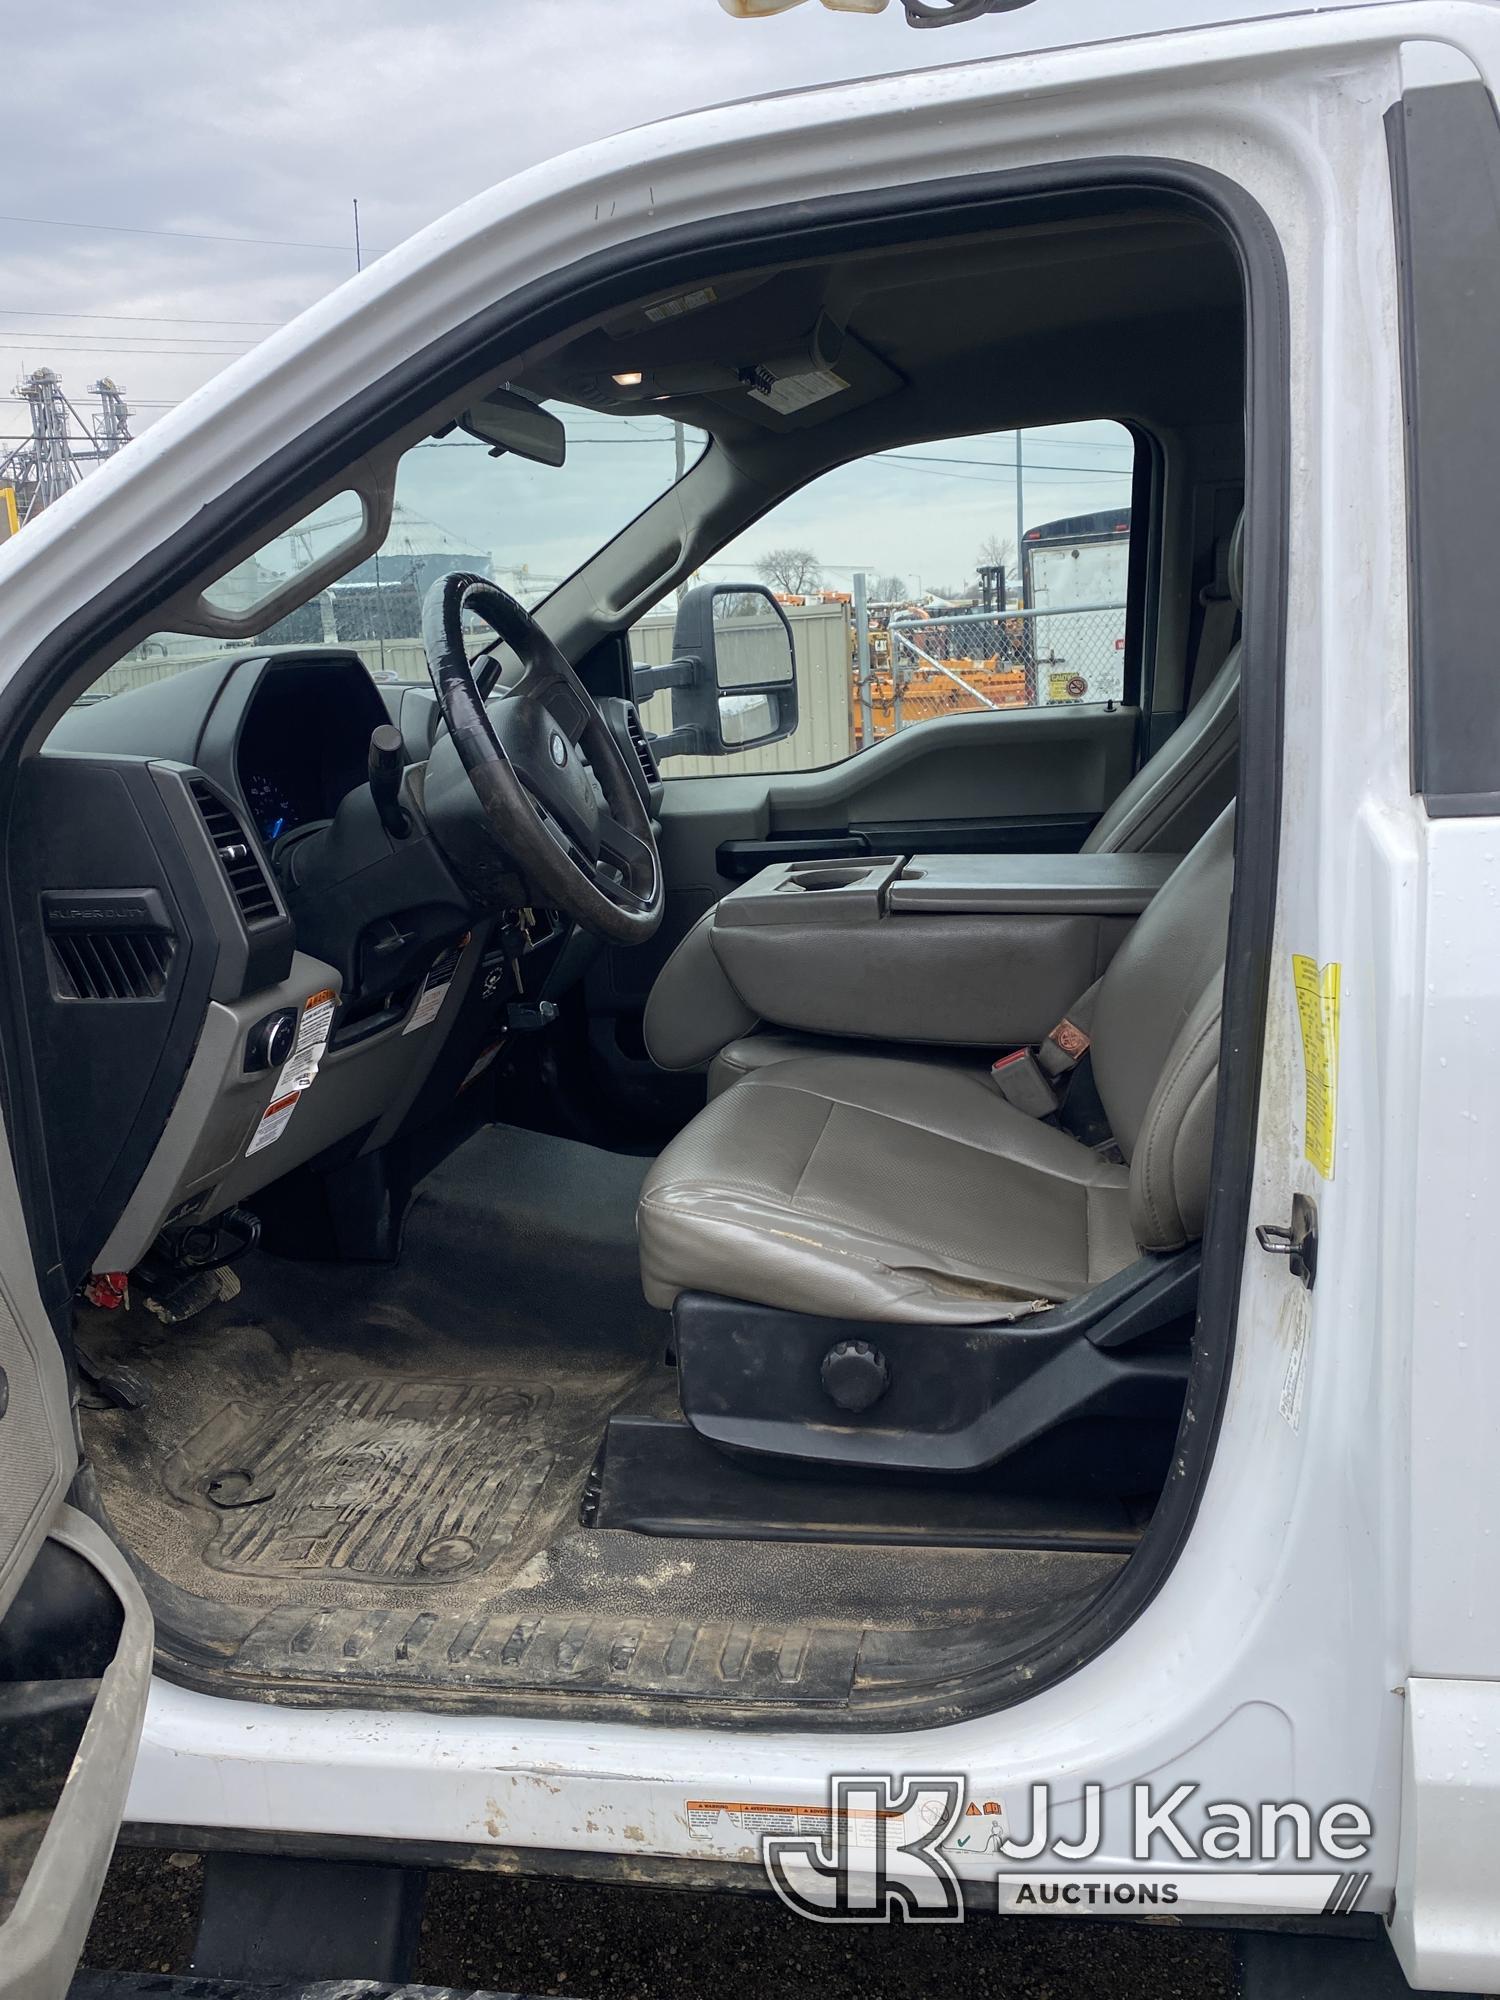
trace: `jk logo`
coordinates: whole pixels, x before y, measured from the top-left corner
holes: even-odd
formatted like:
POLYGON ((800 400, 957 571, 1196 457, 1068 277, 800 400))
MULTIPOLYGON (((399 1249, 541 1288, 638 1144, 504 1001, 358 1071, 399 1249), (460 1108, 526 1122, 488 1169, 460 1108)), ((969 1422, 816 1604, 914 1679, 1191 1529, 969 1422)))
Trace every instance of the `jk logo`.
POLYGON ((824 1923, 890 1923, 898 1912, 906 1923, 961 1922, 965 1910, 956 1874, 940 1849, 962 1816, 966 1779, 954 1774, 906 1775, 897 1790, 889 1774, 852 1774, 832 1777, 827 1833, 764 1834, 761 1859, 779 1899, 802 1916, 824 1923))

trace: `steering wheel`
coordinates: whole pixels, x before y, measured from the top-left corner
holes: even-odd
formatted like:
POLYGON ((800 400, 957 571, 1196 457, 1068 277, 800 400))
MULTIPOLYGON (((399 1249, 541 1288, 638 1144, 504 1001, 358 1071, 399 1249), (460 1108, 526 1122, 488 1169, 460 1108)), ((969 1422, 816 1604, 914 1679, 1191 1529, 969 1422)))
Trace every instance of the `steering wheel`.
POLYGON ((456 571, 434 583, 423 602, 422 631, 428 666, 451 741, 482 812, 489 851, 475 868, 474 842, 465 841, 464 873, 481 889, 500 874, 518 873, 537 901, 560 908, 588 930, 618 943, 641 944, 655 933, 664 911, 662 872, 648 811, 622 749, 566 658, 525 608, 494 582, 476 575, 456 571), (466 610, 478 614, 523 662, 524 674, 492 707, 485 701, 501 669, 491 657, 476 676, 464 643, 462 621, 466 610))

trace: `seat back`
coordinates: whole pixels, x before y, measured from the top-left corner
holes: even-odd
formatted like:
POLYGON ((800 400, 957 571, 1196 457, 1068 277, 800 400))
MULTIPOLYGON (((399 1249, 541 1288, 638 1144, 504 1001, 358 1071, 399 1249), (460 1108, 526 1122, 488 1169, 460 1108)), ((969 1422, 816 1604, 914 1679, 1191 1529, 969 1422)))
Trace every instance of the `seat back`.
MULTIPOLYGON (((1207 829, 1234 794, 1238 750, 1241 647, 1237 641, 1169 740, 1152 756, 1099 819, 1083 846, 1086 852, 1185 852, 1207 829)), ((1237 609, 1243 602, 1243 512, 1231 536, 1227 577, 1231 598, 1237 609)))
POLYGON ((1201 1237, 1207 1200, 1219 1053, 1222 992, 1233 871, 1234 807, 1226 808, 1152 901, 1117 953, 1101 981, 1093 1017, 1092 1063, 1095 1083, 1114 1138, 1130 1168, 1131 1224, 1142 1249, 1170 1251, 1201 1237))

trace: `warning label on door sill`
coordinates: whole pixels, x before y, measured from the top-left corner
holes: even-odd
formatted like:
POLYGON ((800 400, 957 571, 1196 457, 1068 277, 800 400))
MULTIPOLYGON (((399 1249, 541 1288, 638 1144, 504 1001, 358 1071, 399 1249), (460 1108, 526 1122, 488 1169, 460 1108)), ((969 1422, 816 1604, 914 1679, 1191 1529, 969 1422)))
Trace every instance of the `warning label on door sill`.
POLYGON ((1300 1288, 1288 1294, 1281 1311, 1281 1331, 1287 1354, 1279 1403, 1280 1415, 1294 1432, 1299 1431, 1302 1413, 1304 1377, 1310 1319, 1310 1307, 1307 1292, 1300 1288))
MULTIPOLYGON (((796 1833, 827 1836, 830 1831, 831 1809, 825 1804, 800 1805, 753 1802, 688 1800, 685 1808, 689 1831, 701 1834, 723 1833, 757 1838, 763 1834, 796 1833)), ((862 1835, 873 1840, 874 1822, 880 1819, 900 1821, 904 1816, 894 1810, 871 1809, 847 1813, 850 1838, 858 1842, 862 1835)))
POLYGON ((1316 959, 1298 954, 1292 958, 1293 985, 1300 1028, 1305 1074, 1305 1157, 1327 1181, 1334 1177, 1340 1025, 1340 964, 1333 961, 1319 968, 1316 959))

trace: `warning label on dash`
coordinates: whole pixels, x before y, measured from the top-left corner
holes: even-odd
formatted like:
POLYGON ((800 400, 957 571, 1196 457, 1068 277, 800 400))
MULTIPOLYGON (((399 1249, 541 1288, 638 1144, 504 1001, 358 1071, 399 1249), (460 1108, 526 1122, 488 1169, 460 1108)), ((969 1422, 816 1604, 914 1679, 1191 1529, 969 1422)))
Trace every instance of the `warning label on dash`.
POLYGON ((245 1153, 251 1155, 280 1140, 302 1095, 309 1089, 317 1074, 329 1037, 337 999, 334 989, 323 989, 309 997, 304 1004, 294 1047, 277 1080, 270 1101, 251 1134, 245 1153))

